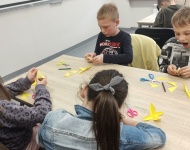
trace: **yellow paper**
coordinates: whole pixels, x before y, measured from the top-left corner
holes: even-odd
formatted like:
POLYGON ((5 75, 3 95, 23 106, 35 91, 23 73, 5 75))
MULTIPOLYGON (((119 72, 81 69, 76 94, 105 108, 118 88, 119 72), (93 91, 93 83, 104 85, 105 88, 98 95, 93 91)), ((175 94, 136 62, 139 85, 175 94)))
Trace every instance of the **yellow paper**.
POLYGON ((177 86, 175 82, 166 82, 169 84, 173 86, 173 87, 168 88, 169 91, 172 92, 177 88, 177 86))
POLYGON ((66 64, 64 62, 64 61, 61 61, 56 64, 58 66, 66 64))
POLYGON ((77 73, 79 71, 77 70, 73 70, 71 71, 66 73, 65 76, 66 77, 68 77, 77 73))
POLYGON ((167 83, 172 85, 175 86, 176 86, 176 83, 174 82, 167 82, 167 83))
POLYGON ((32 85, 32 86, 36 86, 36 81, 34 81, 32 85))
POLYGON ((151 87, 156 88, 154 87, 159 87, 159 85, 151 83, 149 83, 151 87))
POLYGON ((176 86, 168 88, 169 91, 172 92, 178 87, 176 86))
POLYGON ((184 89, 188 97, 189 99, 190 97, 190 92, 185 84, 182 85, 184 85, 184 89))
POLYGON ((171 79, 163 77, 159 77, 155 80, 169 80, 171 79))
POLYGON ((82 73, 87 70, 91 68, 91 66, 88 66, 85 68, 80 67, 79 69, 80 69, 79 73, 82 73))
POLYGON ((79 71, 77 70, 71 70, 70 72, 71 74, 75 74, 79 71))
POLYGON ((45 78, 43 74, 38 70, 37 74, 37 78, 40 79, 44 79, 45 78))
POLYGON ((142 119, 146 121, 151 120, 159 120, 161 115, 165 113, 163 112, 156 112, 156 110, 155 106, 151 103, 150 104, 150 114, 142 119))
POLYGON ((68 72, 63 76, 68 77, 72 75, 68 72))
POLYGON ((23 100, 27 100, 27 96, 28 97, 31 95, 25 92, 23 92, 21 98, 23 100))

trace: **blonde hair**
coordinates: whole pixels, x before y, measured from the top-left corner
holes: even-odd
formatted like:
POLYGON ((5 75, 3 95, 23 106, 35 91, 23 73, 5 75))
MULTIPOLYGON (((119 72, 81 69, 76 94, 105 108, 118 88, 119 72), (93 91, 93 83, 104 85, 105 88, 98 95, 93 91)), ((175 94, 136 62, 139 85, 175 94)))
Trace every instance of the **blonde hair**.
POLYGON ((176 12, 174 14, 171 20, 172 25, 175 26, 182 27, 186 26, 190 24, 190 7, 188 6, 184 6, 176 12))
POLYGON ((105 19, 109 17, 112 21, 116 21, 114 20, 119 19, 119 13, 116 5, 112 3, 107 3, 103 5, 99 10, 97 14, 97 20, 101 20, 105 19))

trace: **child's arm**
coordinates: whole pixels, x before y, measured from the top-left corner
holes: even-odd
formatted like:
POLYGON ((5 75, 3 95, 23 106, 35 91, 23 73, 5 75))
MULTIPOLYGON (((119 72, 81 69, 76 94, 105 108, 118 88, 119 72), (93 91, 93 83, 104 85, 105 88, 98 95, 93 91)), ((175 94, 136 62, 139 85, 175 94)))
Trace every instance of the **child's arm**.
POLYGON ((174 45, 180 44, 174 36, 173 38, 171 38, 167 41, 166 42, 162 49, 161 56, 160 54, 159 61, 159 67, 161 72, 168 73, 172 75, 177 75, 176 70, 177 67, 173 64, 171 64, 171 57, 173 52, 172 50, 174 45))
POLYGON ((126 117, 125 116, 122 120, 123 124, 131 126, 135 126, 140 122, 138 122, 126 117))
POLYGON ((101 54, 99 55, 98 55, 92 58, 91 61, 92 62, 96 64, 102 64, 103 62, 103 56, 105 55, 101 54))
POLYGON ((144 123, 140 123, 142 122, 136 123, 138 122, 128 120, 122 127, 121 130, 121 145, 126 149, 143 149, 141 150, 147 149, 151 149, 160 147, 164 145, 166 141, 166 136, 164 132, 161 129, 151 125, 144 123), (130 144, 131 141, 135 141, 135 144, 130 144))
POLYGON ((171 64, 172 65, 168 65, 167 69, 167 73, 174 76, 180 76, 180 75, 178 71, 179 71, 175 65, 171 64))
POLYGON ((8 91, 12 98, 15 97, 15 96, 20 94, 24 91, 28 90, 31 86, 31 85, 34 81, 36 77, 37 71, 37 69, 33 68, 29 70, 27 75, 26 78, 21 78, 16 81, 9 84, 5 85, 6 90, 8 91))
POLYGON ((33 106, 32 107, 24 106, 17 105, 16 103, 9 101, 5 100, 1 100, 0 102, 0 106, 3 106, 3 109, 1 109, 0 124, 4 127, 9 127, 7 128, 16 127, 31 127, 35 125, 37 123, 42 123, 44 118, 49 111, 51 111, 52 107, 52 105, 50 99, 50 95, 45 86, 47 83, 46 79, 44 79, 38 82, 37 80, 37 85, 35 89, 36 90, 35 95, 35 101, 33 106))
POLYGON ((184 78, 190 78, 190 66, 186 66, 184 67, 183 67, 178 70, 178 74, 184 78))

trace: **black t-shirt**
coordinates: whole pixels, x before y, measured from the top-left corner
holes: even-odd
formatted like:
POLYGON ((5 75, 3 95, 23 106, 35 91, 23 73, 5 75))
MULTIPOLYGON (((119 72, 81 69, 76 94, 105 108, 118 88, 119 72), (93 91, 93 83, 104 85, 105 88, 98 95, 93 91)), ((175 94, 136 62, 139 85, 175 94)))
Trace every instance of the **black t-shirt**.
POLYGON ((110 63, 123 65, 127 65, 131 63, 133 58, 133 55, 131 43, 131 36, 127 33, 121 30, 120 31, 116 36, 112 37, 107 37, 101 32, 99 33, 96 45, 95 51, 96 55, 104 54, 103 55, 103 62, 106 63, 110 63))

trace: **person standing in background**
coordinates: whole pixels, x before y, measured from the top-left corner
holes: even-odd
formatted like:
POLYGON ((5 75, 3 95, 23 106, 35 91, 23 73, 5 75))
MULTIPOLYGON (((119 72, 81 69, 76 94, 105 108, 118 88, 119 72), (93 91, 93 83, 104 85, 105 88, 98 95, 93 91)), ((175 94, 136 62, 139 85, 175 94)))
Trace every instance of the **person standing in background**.
POLYGON ((156 17, 155 21, 153 25, 153 27, 159 27, 172 28, 171 19, 175 12, 181 8, 182 6, 183 5, 179 5, 175 3, 175 0, 159 0, 157 1, 158 3, 159 11, 156 17))

